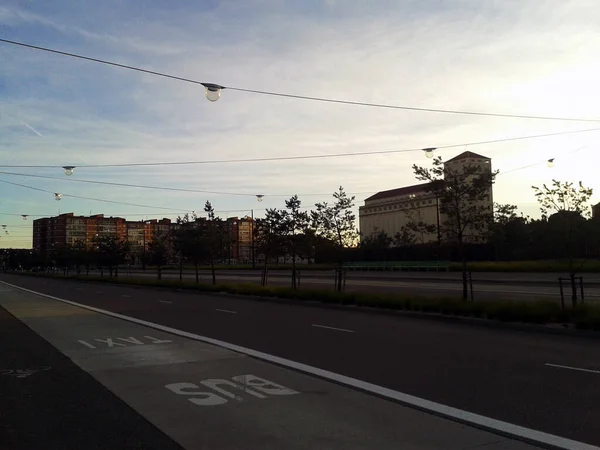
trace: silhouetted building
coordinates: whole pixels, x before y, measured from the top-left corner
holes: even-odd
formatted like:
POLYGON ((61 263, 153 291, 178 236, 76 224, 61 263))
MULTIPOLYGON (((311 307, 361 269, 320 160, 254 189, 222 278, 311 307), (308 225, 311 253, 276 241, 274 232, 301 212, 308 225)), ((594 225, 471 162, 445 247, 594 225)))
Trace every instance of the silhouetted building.
MULTIPOLYGON (((359 208, 359 225, 362 239, 378 232, 385 232, 390 238, 402 234, 403 228, 411 222, 420 222, 426 225, 433 225, 436 229, 430 232, 426 231, 415 232, 416 243, 429 243, 437 240, 438 221, 443 224, 447 219, 441 212, 439 201, 433 192, 428 192, 429 183, 423 183, 379 192, 365 199, 365 204, 359 208)), ((467 151, 445 162, 445 168, 460 172, 461 166, 467 164, 479 166, 482 170, 491 172, 491 158, 467 151)), ((481 203, 480 207, 492 210, 493 200, 493 190, 490 186, 489 193, 481 203)))

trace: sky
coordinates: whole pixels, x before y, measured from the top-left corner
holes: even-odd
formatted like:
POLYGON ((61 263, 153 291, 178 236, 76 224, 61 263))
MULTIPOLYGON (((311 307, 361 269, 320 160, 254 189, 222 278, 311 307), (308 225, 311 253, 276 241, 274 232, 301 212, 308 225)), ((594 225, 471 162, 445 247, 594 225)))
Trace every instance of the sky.
MULTIPOLYGON (((201 210, 208 199, 221 217, 262 215, 265 208, 284 207, 284 200, 297 193, 304 207, 331 200, 339 185, 356 197, 356 208, 375 192, 417 183, 411 165, 430 166, 421 149, 548 133, 599 128, 592 132, 436 150, 444 160, 468 150, 492 158, 492 166, 500 171, 494 190, 495 202, 516 204, 525 215, 540 217, 532 186, 557 180, 579 182, 595 190, 592 203, 600 202, 600 180, 596 173, 600 156, 600 122, 534 120, 437 113, 346 105, 256 94, 224 89, 218 102, 207 102, 202 86, 0 43, 0 166, 49 165, 53 168, 0 167, 0 171, 24 175, 0 174, 0 224, 0 247, 31 247, 31 219, 68 212, 119 216, 134 220, 168 217, 201 210), (401 150, 417 151, 312 159, 157 166, 76 168, 72 177, 65 176, 59 166, 245 159, 401 150), (99 185, 80 180, 135 184, 215 192, 198 193, 99 185), (549 169, 544 161, 555 157, 555 166, 549 169), (61 201, 54 201, 54 192, 65 194, 61 201), (46 180, 25 175, 55 177, 46 180)), ((294 0, 203 0, 199 2, 55 0, 51 2, 4 0, 0 4, 0 38, 98 58, 224 86, 313 97, 414 107, 600 120, 600 89, 600 13, 595 0, 294 0)))

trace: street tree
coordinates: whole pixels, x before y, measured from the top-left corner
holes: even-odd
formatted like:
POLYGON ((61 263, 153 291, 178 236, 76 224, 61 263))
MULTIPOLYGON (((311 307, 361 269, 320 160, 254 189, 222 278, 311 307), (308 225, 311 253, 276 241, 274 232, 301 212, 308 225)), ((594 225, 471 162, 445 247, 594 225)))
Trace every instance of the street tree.
POLYGON ((162 267, 168 263, 170 254, 169 237, 165 233, 156 233, 148 244, 148 248, 150 263, 157 267, 157 276, 158 280, 162 280, 162 267))
POLYGON ((177 222, 179 226, 174 233, 174 247, 179 257, 180 265, 180 280, 182 276, 183 259, 194 263, 196 283, 199 283, 199 264, 206 259, 208 254, 208 247, 205 224, 198 220, 196 213, 190 214, 186 214, 182 217, 178 217, 177 222))
POLYGON ((355 197, 349 197, 341 185, 338 190, 333 193, 334 203, 330 205, 326 202, 315 204, 316 210, 311 211, 311 215, 312 225, 317 235, 334 243, 336 247, 338 267, 336 275, 336 291, 341 292, 343 288, 343 266, 345 255, 345 250, 351 247, 356 247, 358 241, 359 233, 356 224, 356 215, 353 210, 355 197))
POLYGON ((426 241, 426 237, 431 234, 437 231, 437 226, 426 222, 423 217, 422 212, 420 208, 411 208, 405 211, 405 213, 407 220, 406 226, 408 230, 412 232, 419 244, 424 244, 426 241))
POLYGON ((265 213, 265 217, 255 221, 254 232, 253 238, 256 251, 264 256, 264 263, 261 276, 261 285, 267 285, 268 265, 270 259, 280 255, 283 248, 281 228, 282 224, 282 212, 274 208, 268 208, 265 213))
POLYGON ((94 244, 96 248, 96 252, 98 259, 98 263, 101 269, 102 274, 102 267, 107 267, 109 271, 109 275, 111 278, 114 274, 118 276, 118 266, 124 262, 127 254, 128 254, 128 243, 123 240, 116 235, 104 235, 96 238, 94 244))
POLYGON ((585 241, 585 229, 586 220, 590 215, 589 201, 593 193, 591 188, 584 187, 581 181, 576 185, 571 182, 564 182, 553 180, 550 186, 544 184, 540 187, 531 186, 540 205, 540 210, 544 219, 547 219, 549 230, 553 235, 555 244, 559 245, 561 252, 567 260, 571 287, 571 295, 573 307, 577 304, 578 298, 575 276, 585 262, 585 258, 577 265, 575 258, 577 251, 578 244, 585 241))
POLYGON ((443 163, 442 158, 438 157, 433 160, 432 169, 413 165, 414 174, 418 180, 427 182, 427 191, 434 194, 439 201, 441 217, 439 233, 451 242, 456 243, 462 266, 462 296, 465 301, 468 297, 467 256, 465 249, 465 243, 478 241, 486 233, 493 219, 493 211, 484 206, 496 176, 498 172, 478 164, 466 163, 459 166, 449 166, 443 163))
POLYGON ((204 208, 204 210, 207 215, 207 230, 205 242, 206 244, 208 256, 210 264, 212 277, 212 284, 216 285, 216 277, 215 260, 217 256, 220 243, 219 234, 221 230, 220 223, 220 218, 216 216, 214 209, 210 201, 206 201, 204 208))
POLYGON ((310 224, 310 217, 308 213, 301 210, 301 202, 296 194, 289 199, 285 201, 286 209, 279 212, 280 220, 279 230, 283 242, 285 254, 291 256, 292 262, 292 271, 291 286, 294 291, 297 287, 297 279, 296 260, 298 256, 303 257, 310 257, 309 250, 305 248, 306 240, 303 239, 306 234, 310 224))

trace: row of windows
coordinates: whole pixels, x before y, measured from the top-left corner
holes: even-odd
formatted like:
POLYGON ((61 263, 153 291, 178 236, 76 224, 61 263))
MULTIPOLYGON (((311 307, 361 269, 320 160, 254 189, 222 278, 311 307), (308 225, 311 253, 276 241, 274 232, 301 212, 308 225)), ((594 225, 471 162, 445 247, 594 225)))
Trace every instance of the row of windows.
POLYGON ((409 204, 400 205, 393 205, 378 207, 367 208, 362 211, 369 213, 387 211, 402 209, 418 206, 424 206, 431 205, 435 202, 431 200, 413 202, 409 204))

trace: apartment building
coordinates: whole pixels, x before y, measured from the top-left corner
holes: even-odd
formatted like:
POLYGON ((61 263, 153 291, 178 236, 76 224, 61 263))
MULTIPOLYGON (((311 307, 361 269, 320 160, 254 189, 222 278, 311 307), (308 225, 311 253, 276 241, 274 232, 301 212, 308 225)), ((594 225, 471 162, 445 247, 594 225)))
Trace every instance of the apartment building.
POLYGON ((170 219, 153 220, 136 222, 137 221, 127 221, 123 218, 117 217, 106 217, 102 214, 87 216, 76 216, 72 213, 65 213, 54 217, 42 218, 33 221, 33 249, 42 254, 48 254, 55 248, 74 245, 79 242, 83 242, 87 247, 91 247, 96 239, 106 236, 115 236, 122 240, 130 242, 133 250, 147 248, 154 237, 159 234, 170 235, 170 231, 176 226, 170 219))
POLYGON ((124 218, 114 217, 105 217, 101 214, 88 217, 82 216, 76 216, 72 213, 66 213, 53 217, 37 219, 33 221, 33 246, 34 250, 43 254, 49 254, 55 248, 74 245, 78 242, 83 242, 86 246, 90 247, 95 239, 102 236, 115 235, 122 239, 126 239, 126 222, 124 218))
MULTIPOLYGON (((428 192, 428 182, 379 192, 366 199, 364 205, 359 207, 359 225, 362 239, 382 230, 389 236, 393 237, 398 233, 411 221, 421 222, 427 225, 433 225, 435 229, 431 232, 421 231, 415 234, 416 243, 428 243, 437 241, 439 224, 443 224, 449 219, 441 212, 440 201, 434 193, 428 192)), ((465 164, 476 165, 482 170, 491 172, 491 159, 487 157, 471 152, 465 152, 445 162, 446 175, 450 177, 453 171, 460 171, 465 164)), ((493 200, 493 190, 490 186, 489 193, 481 203, 480 208, 492 210, 493 200)), ((478 241, 483 233, 470 233, 473 241, 478 241)))

